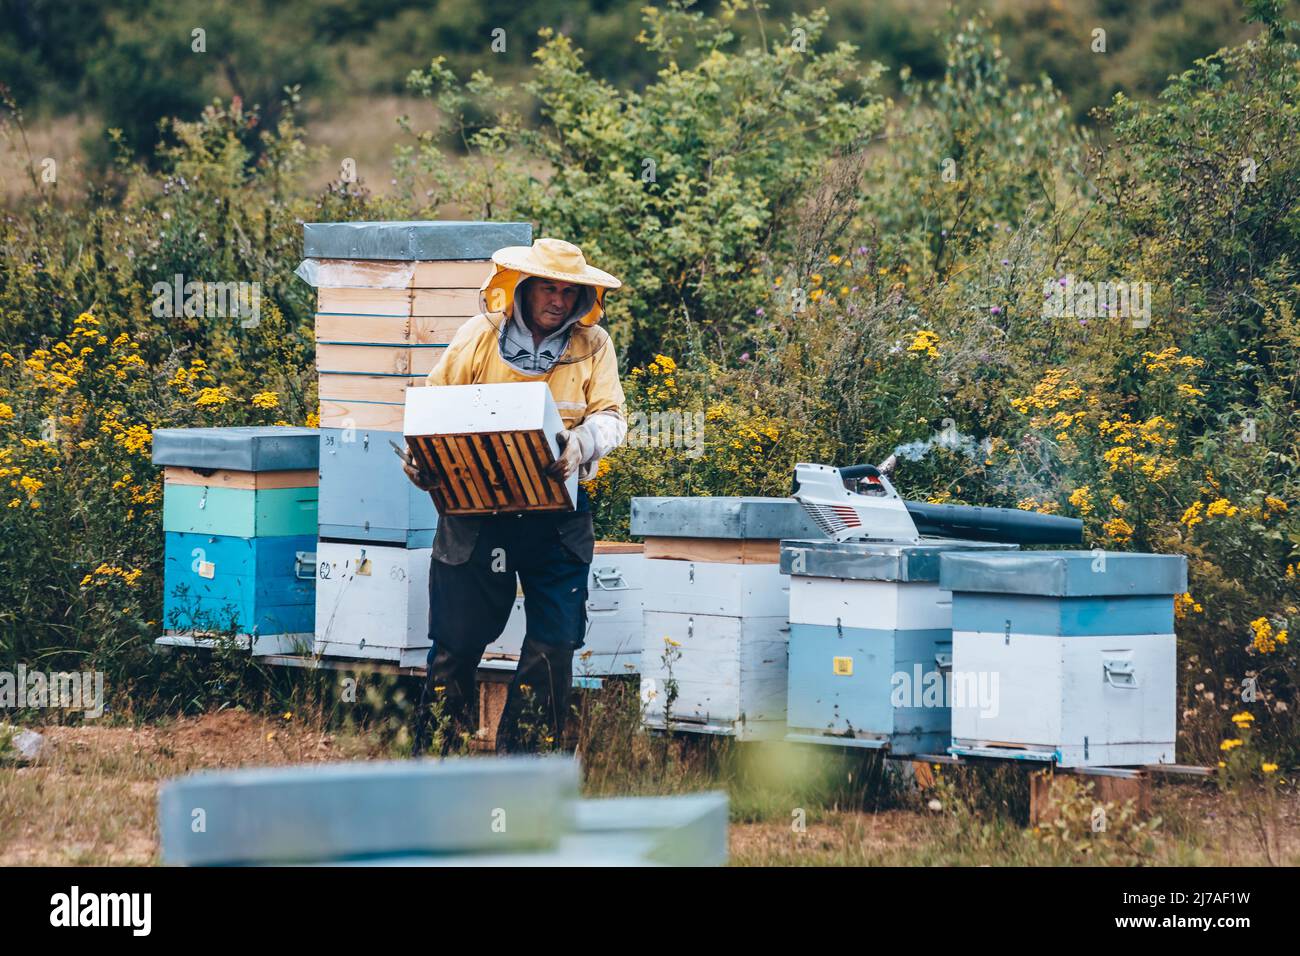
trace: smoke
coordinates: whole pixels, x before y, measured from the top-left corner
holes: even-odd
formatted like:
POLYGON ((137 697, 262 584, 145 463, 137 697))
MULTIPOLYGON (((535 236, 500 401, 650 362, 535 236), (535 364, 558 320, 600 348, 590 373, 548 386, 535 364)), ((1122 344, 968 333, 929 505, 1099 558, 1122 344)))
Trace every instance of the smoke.
POLYGON ((928 439, 901 444, 894 449, 894 454, 905 460, 913 462, 923 460, 934 448, 943 448, 962 455, 972 460, 982 460, 990 454, 991 443, 988 437, 979 442, 971 436, 961 433, 955 426, 955 422, 949 418, 944 418, 942 430, 928 439))

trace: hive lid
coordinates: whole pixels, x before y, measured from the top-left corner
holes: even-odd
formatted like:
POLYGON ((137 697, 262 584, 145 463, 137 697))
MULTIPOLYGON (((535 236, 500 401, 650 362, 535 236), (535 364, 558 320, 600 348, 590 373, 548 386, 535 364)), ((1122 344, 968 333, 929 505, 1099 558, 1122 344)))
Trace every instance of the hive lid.
POLYGON ((799 503, 789 498, 761 497, 635 497, 631 505, 631 534, 649 536, 742 539, 779 539, 784 538, 819 539, 825 537, 799 503))
POLYGON ((800 576, 857 580, 904 582, 935 582, 939 580, 940 555, 953 551, 990 552, 1016 551, 1019 545, 981 542, 957 539, 934 539, 917 544, 876 541, 786 540, 781 543, 781 569, 783 573, 800 576))
POLYGON ((314 469, 319 464, 319 430, 302 427, 268 426, 242 426, 232 427, 155 429, 153 433, 153 461, 154 465, 244 471, 268 471, 314 469))
POLYGON ((1187 564, 1184 556, 1075 550, 1071 551, 1041 551, 1006 554, 980 554, 958 553, 944 554, 940 560, 940 586, 950 591, 1011 593, 1063 597, 1095 596, 1168 595, 1186 592, 1187 588, 1187 564))
POLYGON ((414 760, 323 764, 197 772, 165 783, 159 788, 158 815, 163 861, 170 864, 206 865, 263 863, 293 864, 401 854, 503 852, 552 848, 571 827, 580 776, 575 758, 549 755, 478 760, 414 760), (191 825, 194 806, 207 809, 207 829, 196 833, 191 825), (508 829, 495 824, 508 819, 508 829))
POLYGON ((429 261, 487 259, 496 251, 507 246, 531 245, 532 225, 525 222, 439 221, 381 221, 361 222, 304 223, 304 256, 341 259, 429 261))

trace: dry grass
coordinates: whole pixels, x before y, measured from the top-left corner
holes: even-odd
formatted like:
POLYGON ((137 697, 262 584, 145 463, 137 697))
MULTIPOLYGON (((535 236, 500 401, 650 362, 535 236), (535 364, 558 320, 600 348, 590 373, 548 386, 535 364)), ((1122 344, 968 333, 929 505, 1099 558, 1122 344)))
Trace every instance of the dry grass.
MULTIPOLYGON (((372 733, 324 733, 297 715, 269 717, 228 710, 135 728, 99 726, 45 727, 46 753, 35 766, 0 766, 0 865, 149 865, 158 863, 156 800, 159 782, 197 769, 277 765, 389 757, 395 751, 372 733)), ((876 810, 849 809, 846 800, 818 803, 763 777, 764 764, 777 758, 759 756, 738 776, 724 755, 699 749, 682 756, 675 744, 671 764, 681 761, 688 771, 668 769, 669 779, 657 776, 653 764, 660 744, 641 734, 642 793, 691 789, 723 784, 733 792, 732 863, 739 866, 1016 865, 1062 862, 1044 852, 1015 819, 986 810, 966 814, 932 813, 915 793, 895 799, 876 791, 856 804, 876 810), (789 809, 796 801, 808 807, 805 828, 797 831, 789 809)), ((1210 783, 1158 783, 1153 798, 1154 813, 1161 818, 1150 854, 1125 861, 1177 865, 1300 865, 1300 798, 1293 787, 1281 787, 1274 793, 1220 794, 1210 783)), ((778 761, 787 778, 817 769, 788 755, 778 761)), ((600 780, 587 782, 603 793, 612 791, 615 777, 605 764, 600 780)), ((588 765, 594 772, 602 764, 598 758, 588 765)))
POLYGON ((15 128, 9 136, 0 129, 0 205, 16 202, 33 195, 35 190, 29 169, 29 158, 38 178, 42 172, 42 162, 47 158, 54 159, 58 193, 72 195, 84 190, 82 139, 99 127, 98 119, 65 115, 54 119, 31 122, 27 129, 25 143, 15 128))
POLYGON ((399 115, 409 115, 416 130, 432 126, 437 112, 428 100, 416 97, 381 96, 351 98, 327 109, 309 104, 310 118, 305 126, 307 143, 318 152, 315 160, 306 170, 302 180, 308 192, 319 191, 340 177, 341 163, 346 157, 355 160, 358 180, 376 195, 386 195, 392 188, 392 162, 395 146, 400 142, 413 142, 398 126, 396 120, 399 115))
POLYGON ((363 738, 322 733, 289 720, 257 716, 241 711, 225 711, 137 728, 88 726, 43 728, 47 746, 39 762, 32 766, 0 767, 0 865, 141 865, 157 863, 156 799, 159 782, 197 769, 279 765, 380 756, 382 751, 363 738))

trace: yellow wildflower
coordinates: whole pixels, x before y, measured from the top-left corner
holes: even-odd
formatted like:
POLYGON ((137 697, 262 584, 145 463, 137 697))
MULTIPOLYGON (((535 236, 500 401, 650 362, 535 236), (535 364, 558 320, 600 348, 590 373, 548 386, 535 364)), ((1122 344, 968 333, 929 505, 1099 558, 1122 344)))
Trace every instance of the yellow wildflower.
POLYGON ((198 407, 217 407, 225 404, 231 399, 226 385, 217 387, 206 387, 201 390, 194 403, 198 407))
POLYGON ((1288 643, 1288 632, 1284 629, 1275 630, 1271 622, 1266 618, 1261 616, 1250 623, 1253 633, 1252 647, 1261 654, 1273 653, 1279 644, 1284 645, 1288 643))
POLYGON ((1174 596, 1174 603, 1175 615, 1177 620, 1183 620, 1188 613, 1202 613, 1203 609, 1202 605, 1194 600, 1189 591, 1174 596))
POLYGON ((1105 533, 1110 537, 1118 541, 1123 542, 1129 540, 1134 532, 1133 527, 1121 517, 1114 517, 1103 523, 1102 528, 1105 533))
POLYGON ((1220 498, 1209 504, 1206 510, 1206 515, 1210 517, 1224 516, 1228 517, 1232 517, 1236 515, 1240 509, 1230 503, 1228 499, 1224 498, 1220 498))
POLYGON ((931 358, 937 358, 939 354, 937 347, 939 340, 938 334, 929 330, 919 330, 916 334, 913 341, 908 348, 908 352, 921 353, 931 358))

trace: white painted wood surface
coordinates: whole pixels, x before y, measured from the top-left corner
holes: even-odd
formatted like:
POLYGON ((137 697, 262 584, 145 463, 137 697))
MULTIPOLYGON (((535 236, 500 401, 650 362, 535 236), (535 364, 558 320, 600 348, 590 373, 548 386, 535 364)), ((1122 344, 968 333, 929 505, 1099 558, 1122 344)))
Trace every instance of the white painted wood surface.
POLYGON ((731 616, 690 614, 647 610, 641 664, 641 685, 646 724, 663 727, 669 680, 676 683, 678 696, 672 708, 673 729, 733 734, 743 739, 780 736, 784 734, 789 628, 784 616, 742 618, 731 616), (665 655, 677 658, 668 664, 665 655))
POLYGON ((952 627, 952 594, 932 582, 906 582, 868 581, 810 577, 797 575, 790 579, 789 620, 804 624, 882 629, 925 629, 948 628, 952 627))
POLYGON ((332 656, 393 660, 401 660, 404 650, 428 650, 428 579, 431 549, 412 549, 341 542, 320 541, 317 550, 315 653, 332 656))
POLYGON ((737 564, 658 559, 648 559, 645 572, 647 610, 700 614, 754 617, 785 616, 790 606, 790 577, 782 573, 777 564, 737 564))
POLYGON ((953 741, 964 746, 1011 744, 1059 752, 1061 766, 1137 765, 1175 762, 1176 642, 1175 635, 1057 636, 1011 633, 955 631, 953 643, 953 741), (981 679, 992 692, 996 676, 996 688, 991 700, 960 700, 956 692, 957 681, 965 679, 967 686, 979 687, 981 679), (1131 669, 1132 687, 1122 672, 1131 669))

